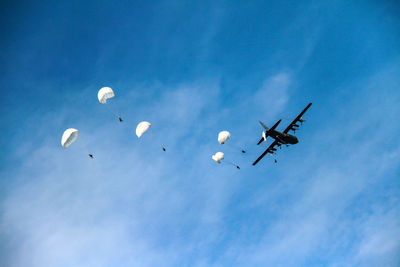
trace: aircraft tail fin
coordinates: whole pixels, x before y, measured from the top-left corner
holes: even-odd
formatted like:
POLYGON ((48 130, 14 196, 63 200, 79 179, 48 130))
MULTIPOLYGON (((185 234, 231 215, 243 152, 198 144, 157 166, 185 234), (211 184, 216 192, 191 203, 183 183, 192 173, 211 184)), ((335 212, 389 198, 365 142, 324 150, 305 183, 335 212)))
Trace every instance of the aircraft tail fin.
POLYGON ((264 122, 259 121, 259 123, 263 126, 266 131, 270 130, 269 129, 265 124, 262 123, 264 122))
POLYGON ((264 127, 265 131, 262 132, 262 137, 258 143, 256 144, 258 145, 262 143, 262 141, 266 141, 266 140, 269 135, 269 133, 267 133, 271 130, 274 130, 279 124, 281 121, 280 119, 275 125, 274 124, 270 130, 263 122, 259 121, 260 124, 264 127))

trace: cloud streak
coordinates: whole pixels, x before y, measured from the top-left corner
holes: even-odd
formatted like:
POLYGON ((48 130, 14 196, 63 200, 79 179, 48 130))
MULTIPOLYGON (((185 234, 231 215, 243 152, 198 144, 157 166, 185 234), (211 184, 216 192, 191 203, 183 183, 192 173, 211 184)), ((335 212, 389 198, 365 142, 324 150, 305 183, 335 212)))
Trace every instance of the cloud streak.
MULTIPOLYGON (((45 64, 37 73, 32 70, 28 79, 12 83, 11 88, 32 88, 29 101, 20 105, 13 99, 7 107, 10 111, 2 124, 5 155, 1 173, 3 187, 0 208, 0 256, 3 266, 286 266, 396 265, 399 261, 399 184, 398 180, 400 145, 398 138, 399 75, 398 57, 386 62, 378 45, 387 36, 383 33, 363 47, 368 52, 376 52, 379 62, 372 63, 348 47, 364 44, 358 35, 328 38, 326 34, 335 20, 340 5, 330 12, 329 5, 308 6, 300 13, 296 4, 284 11, 268 4, 257 9, 252 5, 206 7, 194 5, 182 6, 177 3, 170 17, 163 4, 151 8, 150 17, 145 6, 135 6, 137 18, 142 16, 143 29, 131 23, 129 11, 117 20, 123 26, 106 42, 96 45, 94 51, 103 51, 93 66, 94 72, 82 82, 74 76, 53 80, 45 64), (281 130, 309 101, 314 103, 306 115, 307 121, 296 134, 301 143, 277 152, 278 165, 268 156, 254 168, 251 163, 267 146, 255 146, 262 131, 258 119, 270 126, 282 117, 281 130), (125 120, 122 124, 96 100, 97 89, 110 85, 118 95, 109 103, 125 120), (70 126, 80 129, 79 140, 66 150, 60 147, 61 133, 70 126), (225 151, 226 159, 241 165, 240 171, 229 165, 215 164, 210 156, 218 151, 225 151), (143 120, 153 123, 150 129, 139 141, 134 134, 136 124, 143 120), (217 144, 217 133, 228 129, 233 135, 225 145, 217 144), (287 20, 282 27, 277 27, 278 20, 265 20, 267 10, 272 18, 296 16, 287 20), (357 65, 347 66, 348 58, 358 58, 357 65), (352 67, 367 65, 362 72, 354 71, 352 67), (85 148, 95 155, 95 160, 88 159, 85 148), (156 37, 149 37, 147 31, 156 33, 156 37), (243 146, 249 153, 239 153, 243 146)), ((106 34, 112 32, 115 9, 111 9, 106 34)), ((345 28, 337 31, 346 35, 348 23, 344 21, 345 28)), ((29 55, 38 59, 39 54, 31 49, 29 55)), ((395 51, 384 51, 395 57, 395 51)), ((40 38, 39 45, 48 44, 40 38)), ((25 76, 14 73, 12 78, 25 76)), ((78 61, 70 67, 80 66, 78 61)))

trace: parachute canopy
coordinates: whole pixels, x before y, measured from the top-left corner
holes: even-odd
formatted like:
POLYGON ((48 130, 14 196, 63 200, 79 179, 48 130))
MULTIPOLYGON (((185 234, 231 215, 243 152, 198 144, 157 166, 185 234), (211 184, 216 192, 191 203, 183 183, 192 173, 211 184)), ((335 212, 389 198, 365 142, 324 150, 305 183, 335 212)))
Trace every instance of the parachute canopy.
POLYGON ((220 144, 224 144, 230 137, 230 133, 227 131, 221 131, 218 135, 218 141, 220 144))
POLYGON ((212 159, 218 163, 221 163, 221 160, 225 159, 224 158, 224 153, 222 152, 218 152, 214 155, 212 155, 212 159))
POLYGON ((139 138, 148 130, 151 125, 152 124, 146 121, 143 121, 141 122, 137 125, 136 132, 137 137, 139 138))
POLYGON ((61 145, 65 148, 69 147, 72 143, 76 141, 78 137, 78 130, 73 128, 68 128, 70 129, 65 130, 62 136, 61 143, 61 145))
POLYGON ((106 104, 107 100, 107 99, 112 98, 115 96, 114 91, 109 87, 102 87, 98 92, 98 99, 101 104, 106 104))

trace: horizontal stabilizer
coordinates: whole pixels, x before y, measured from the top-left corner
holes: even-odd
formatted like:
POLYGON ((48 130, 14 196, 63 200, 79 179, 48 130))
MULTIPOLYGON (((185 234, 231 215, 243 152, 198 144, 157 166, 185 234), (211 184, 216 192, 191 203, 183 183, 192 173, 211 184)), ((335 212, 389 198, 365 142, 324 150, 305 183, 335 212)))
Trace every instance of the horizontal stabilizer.
POLYGON ((257 144, 258 145, 260 145, 264 140, 264 138, 262 137, 257 144))
POLYGON ((262 133, 264 134, 263 135, 262 137, 257 144, 258 145, 262 143, 264 141, 266 141, 266 139, 269 135, 268 132, 275 129, 279 124, 281 121, 280 119, 270 130, 263 122, 259 121, 259 123, 263 126, 266 131, 262 133))

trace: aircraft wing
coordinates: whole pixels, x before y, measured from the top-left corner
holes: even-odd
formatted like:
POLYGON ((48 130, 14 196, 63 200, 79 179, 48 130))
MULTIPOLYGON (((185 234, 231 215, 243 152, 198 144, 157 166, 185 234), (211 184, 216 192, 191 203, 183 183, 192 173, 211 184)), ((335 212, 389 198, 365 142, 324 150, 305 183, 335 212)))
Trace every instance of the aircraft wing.
POLYGON ((264 140, 263 136, 258 143, 257 144, 257 145, 261 144, 264 140))
POLYGON ((256 159, 256 161, 252 164, 253 166, 257 164, 267 153, 273 154, 276 149, 273 147, 278 144, 278 141, 275 140, 263 153, 260 157, 256 159))
POLYGON ((298 126, 299 128, 299 125, 297 125, 297 122, 303 122, 302 117, 304 114, 312 104, 313 103, 309 103, 305 109, 296 117, 293 121, 283 132, 283 133, 287 133, 291 130, 293 130, 295 131, 298 126))

